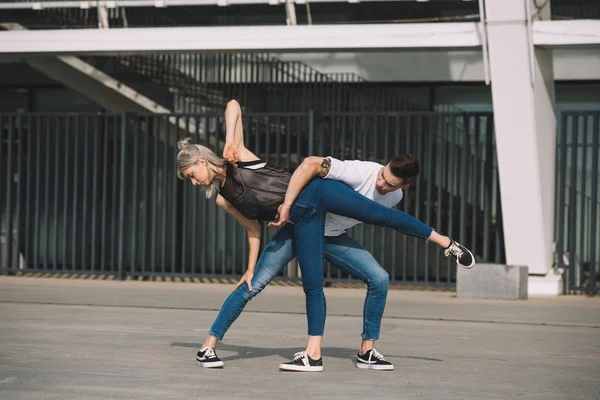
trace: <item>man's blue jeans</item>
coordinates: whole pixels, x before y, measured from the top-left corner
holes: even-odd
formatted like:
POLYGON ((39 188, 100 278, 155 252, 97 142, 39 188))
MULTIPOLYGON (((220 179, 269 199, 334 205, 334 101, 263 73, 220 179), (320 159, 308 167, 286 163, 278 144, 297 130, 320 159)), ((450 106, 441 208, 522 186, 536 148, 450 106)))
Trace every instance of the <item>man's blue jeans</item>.
MULTIPOLYGON (((296 252, 302 273, 303 288, 306 296, 306 305, 309 336, 319 336, 323 335, 326 313, 326 303, 323 291, 323 269, 325 253, 324 224, 325 216, 327 212, 356 219, 363 222, 391 228, 408 235, 421 238, 425 240, 431 235, 432 229, 408 214, 398 210, 385 207, 365 197, 345 184, 334 180, 313 179, 302 191, 290 211, 289 219, 293 224, 296 252)), ((267 246, 268 249, 273 243, 275 249, 281 247, 283 243, 277 243, 276 236, 267 246)), ((264 287, 267 283, 257 282, 264 287)))
MULTIPOLYGON (((325 237, 325 258, 340 269, 367 284, 367 292, 364 304, 362 338, 369 340, 378 340, 381 322, 385 306, 389 280, 388 274, 365 248, 346 234, 335 237, 325 237)), ((255 296, 259 294, 296 255, 296 249, 294 243, 294 227, 291 223, 281 228, 267 245, 261 255, 256 265, 252 283, 253 291, 249 291, 245 283, 240 286, 228 296, 208 334, 221 340, 234 321, 238 318, 247 303, 255 296)))

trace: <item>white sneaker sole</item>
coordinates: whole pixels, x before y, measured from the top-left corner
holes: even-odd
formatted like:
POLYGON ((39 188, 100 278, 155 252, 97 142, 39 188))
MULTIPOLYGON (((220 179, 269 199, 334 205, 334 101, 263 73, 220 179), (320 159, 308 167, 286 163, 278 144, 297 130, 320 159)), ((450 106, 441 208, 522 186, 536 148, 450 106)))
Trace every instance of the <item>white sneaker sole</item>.
POLYGON ((475 265, 476 263, 475 258, 471 251, 465 248, 466 250, 469 254, 471 256, 472 262, 470 265, 464 265, 457 262, 457 264, 466 269, 472 269, 475 265))
POLYGON ((302 366, 286 364, 280 364, 278 369, 285 371, 306 372, 322 372, 323 370, 323 366, 302 366))
POLYGON ((202 367, 205 368, 223 368, 224 364, 224 362, 223 361, 207 363, 200 361, 197 360, 197 365, 202 367))
POLYGON ((475 263, 475 258, 472 253, 468 250, 467 250, 471 256, 472 260, 473 260, 471 264, 467 266, 459 263, 457 264, 466 269, 471 269, 475 266, 476 262, 475 263))
POLYGON ((365 369, 376 370, 389 371, 394 370, 394 366, 392 365, 378 365, 361 363, 357 362, 356 367, 360 369, 365 369))

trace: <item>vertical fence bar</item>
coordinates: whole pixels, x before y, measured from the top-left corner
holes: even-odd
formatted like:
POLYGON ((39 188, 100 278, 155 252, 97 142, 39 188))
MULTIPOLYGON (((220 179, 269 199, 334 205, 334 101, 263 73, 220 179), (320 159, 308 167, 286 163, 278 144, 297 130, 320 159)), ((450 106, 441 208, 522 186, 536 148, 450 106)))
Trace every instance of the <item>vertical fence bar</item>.
MULTIPOLYGON (((183 193, 181 202, 182 203, 182 218, 181 223, 182 225, 181 230, 182 234, 181 237, 181 252, 180 256, 181 260, 181 272, 184 273, 186 266, 186 255, 188 235, 187 230, 187 210, 189 202, 188 201, 188 189, 189 185, 184 181, 183 189, 183 193)), ((186 114, 185 118, 185 122, 186 136, 190 131, 190 116, 186 114)), ((137 147, 137 142, 133 145, 137 147)), ((177 170, 174 172, 177 173, 177 170)), ((172 178, 175 180, 175 177, 172 178)), ((176 136, 176 140, 178 139, 176 136)))
MULTIPOLYGON (((32 181, 34 178, 33 168, 32 163, 34 158, 32 153, 35 148, 33 144, 35 140, 33 136, 34 136, 32 121, 33 119, 31 115, 27 115, 27 135, 26 148, 22 150, 27 152, 26 161, 25 174, 19 174, 19 180, 26 179, 25 210, 25 225, 24 223, 25 249, 24 256, 26 265, 24 265, 25 270, 30 267, 26 264, 31 264, 32 254, 35 250, 35 246, 32 250, 32 236, 31 232, 32 220, 32 205, 36 204, 29 200, 34 198, 32 191, 32 181)), ((39 189, 36 186, 36 193, 39 189)))
MULTIPOLYGON (((362 159, 364 160, 368 159, 368 148, 367 139, 366 126, 367 114, 361 114, 360 123, 360 128, 361 128, 360 132, 362 140, 362 159)), ((360 224, 360 241, 364 243, 365 239, 365 224, 360 224)))
MULTIPOLYGON (((16 191, 16 207, 15 218, 16 222, 14 227, 15 231, 15 254, 13 254, 15 261, 13 268, 13 272, 18 272, 20 262, 21 240, 21 213, 22 181, 23 177, 22 168, 22 163, 23 159, 22 155, 24 151, 24 141, 26 138, 25 130, 23 126, 23 117, 17 114, 16 119, 17 130, 19 137, 17 144, 17 160, 16 191)), ((11 247, 12 241, 6 243, 11 247)))
MULTIPOLYGON (((307 118, 308 120, 308 152, 307 156, 312 156, 314 153, 314 111, 309 109, 307 118)), ((300 153, 299 156, 298 163, 300 163, 300 153)), ((297 149, 300 151, 300 148, 297 149)))
MULTIPOLYGON (((579 115, 573 117, 573 122, 571 134, 571 160, 569 205, 568 228, 569 233, 568 236, 567 249, 569 253, 569 268, 570 272, 569 277, 569 287, 575 289, 575 259, 576 221, 576 198, 577 176, 577 146, 579 126, 579 115)), ((581 288, 576 288, 578 290, 581 288)))
MULTIPOLYGON (((268 163, 270 163, 271 150, 270 141, 271 141, 272 127, 273 123, 271 118, 267 118, 267 122, 265 132, 265 154, 264 161, 268 163)), ((275 123, 277 127, 278 117, 276 117, 276 118, 276 122, 275 123)), ((275 130, 277 129, 276 127, 275 130)))
MULTIPOLYGON (((467 199, 469 194, 467 190, 470 186, 473 198, 477 196, 478 190, 478 183, 473 170, 479 168, 478 159, 477 146, 475 146, 475 154, 472 154, 471 143, 471 134, 472 118, 468 116, 462 119, 462 134, 463 148, 461 149, 460 164, 461 169, 464 179, 471 184, 464 184, 459 186, 460 200, 460 217, 464 222, 467 217, 467 199), (467 165, 467 160, 475 160, 469 169, 467 165)), ((466 243, 465 239, 466 223, 461 223, 459 229, 459 239, 462 243, 466 243)), ((474 139, 477 143, 479 134, 479 118, 475 116, 474 139)), ((473 200, 471 207, 471 214, 474 216, 478 211, 473 200)), ((472 224, 473 236, 472 242, 475 242, 477 236, 473 225, 472 224)))
POLYGON ((103 172, 102 187, 101 220, 101 231, 100 244, 101 242, 100 250, 100 264, 101 272, 106 272, 106 253, 108 252, 108 248, 106 238, 106 224, 108 218, 107 213, 108 168, 109 167, 108 160, 108 155, 109 151, 108 147, 109 143, 108 136, 109 132, 108 128, 109 122, 109 116, 105 115, 103 119, 104 137, 103 145, 104 159, 102 165, 103 172))
POLYGON ((62 268, 63 272, 66 272, 67 266, 67 246, 69 241, 68 222, 69 192, 69 186, 70 158, 70 148, 71 150, 70 141, 71 136, 70 133, 70 115, 65 115, 65 141, 64 152, 65 150, 64 159, 64 177, 62 181, 64 186, 63 197, 63 229, 61 237, 62 237, 62 268))
MULTIPOLYGON (((92 176, 88 169, 89 136, 90 134, 89 123, 90 117, 85 115, 83 123, 83 174, 84 176, 83 181, 82 220, 82 238, 81 242, 82 246, 81 257, 81 271, 85 271, 86 267, 85 263, 86 257, 86 251, 89 247, 87 244, 87 214, 86 210, 88 207, 88 181, 91 181, 88 178, 92 176)), ((90 179, 95 180, 95 176, 90 179)), ((94 148, 94 152, 98 149, 94 148)))
MULTIPOLYGON (((389 152, 390 144, 390 116, 384 116, 385 121, 384 128, 384 147, 383 154, 384 160, 383 164, 385 165, 389 162, 390 158, 389 152)), ((386 265, 386 263, 387 237, 388 232, 382 228, 380 228, 382 231, 382 235, 380 255, 380 265, 386 265)), ((342 138, 346 139, 345 138, 345 118, 342 122, 342 138)), ((346 142, 342 141, 342 149, 341 151, 343 160, 343 151, 345 143, 346 142)))
MULTIPOLYGON (((392 265, 391 272, 391 279, 393 282, 397 281, 396 273, 397 257, 397 231, 392 229, 392 250, 391 261, 392 265)), ((395 146, 394 155, 400 154, 400 138, 401 134, 400 125, 400 115, 396 114, 394 117, 395 123, 395 146)), ((355 140, 355 134, 353 129, 353 157, 355 156, 354 152, 355 140)), ((398 208, 398 206, 395 207, 398 208)))
MULTIPOLYGON (((447 174, 447 170, 444 166, 447 153, 445 150, 446 146, 446 134, 445 136, 447 121, 446 116, 440 117, 440 123, 437 128, 439 133, 439 140, 436 140, 437 152, 436 160, 439 160, 440 169, 437 193, 437 216, 436 214, 437 229, 442 232, 442 219, 443 197, 444 184, 447 174)), ((435 256, 436 272, 436 283, 441 282, 440 272, 441 262, 441 252, 437 251, 435 256)))
POLYGON ((54 238, 53 271, 57 271, 58 251, 59 242, 58 244, 59 232, 58 228, 59 222, 59 212, 60 196, 59 192, 60 188, 59 186, 60 180, 59 176, 60 170, 60 161, 61 159, 59 151, 60 146, 57 138, 61 137, 65 139, 64 133, 62 136, 61 124, 62 116, 56 116, 56 129, 55 134, 57 139, 54 148, 55 165, 54 184, 54 238))
MULTIPOLYGON (((8 170, 8 166, 5 164, 3 147, 5 142, 4 127, 4 115, 0 114, 0 173, 3 173, 4 169, 8 170)), ((1 209, 5 203, 8 203, 8 196, 7 189, 0 194, 0 199, 4 202, 0 204, 1 209)), ((3 275, 7 273, 6 268, 8 267, 7 263, 5 266, 5 260, 0 258, 0 275, 3 275)), ((3 221, 3 212, 0 208, 0 232, 3 227, 2 219, 3 221)), ((10 150, 10 145, 7 141, 7 149, 10 150)), ((11 184, 7 181, 6 185, 8 186, 11 184)), ((8 214, 5 218, 8 219, 8 214)))
MULTIPOLYGON (((373 141, 373 160, 378 161, 379 151, 379 142, 378 137, 379 135, 377 129, 378 116, 373 114, 373 122, 372 126, 373 130, 371 134, 374 136, 373 141)), ((370 241, 369 252, 373 253, 375 249, 375 232, 376 230, 375 225, 371 224, 370 231, 371 232, 370 241)))
POLYGON ((99 141, 102 130, 101 129, 101 124, 104 118, 98 115, 96 115, 94 119, 93 142, 93 156, 92 189, 92 203, 91 226, 91 236, 90 241, 91 245, 90 262, 90 272, 93 272, 96 261, 96 238, 97 230, 96 225, 98 218, 98 212, 97 199, 99 171, 98 172, 99 156, 100 151, 105 151, 105 147, 99 147, 99 141))
POLYGON ((169 116, 163 116, 164 139, 163 148, 163 162, 162 164, 163 170, 161 175, 162 179, 160 187, 162 191, 162 200, 160 209, 161 215, 161 275, 164 275, 166 271, 167 251, 166 240, 167 242, 167 204, 168 200, 167 185, 167 172, 169 167, 168 162, 168 152, 169 148, 168 145, 170 138, 170 130, 169 116))
MULTIPOLYGON (((177 239, 182 236, 186 236, 181 231, 177 229, 177 225, 178 219, 177 212, 180 207, 177 207, 181 200, 178 192, 178 180, 173 172, 177 172, 173 170, 174 162, 170 161, 169 163, 170 167, 165 172, 165 187, 169 182, 171 186, 171 194, 170 198, 171 208, 171 216, 172 222, 171 226, 172 230, 171 235, 171 263, 170 272, 175 274, 176 270, 177 260, 176 261, 177 253, 175 250, 177 245, 177 239)), ((173 141, 173 147, 172 148, 170 142, 167 143, 167 147, 169 151, 169 160, 173 155, 173 148, 177 148, 177 143, 179 134, 178 130, 180 125, 181 120, 181 116, 176 116, 175 119, 173 141)), ((186 136, 188 131, 185 132, 186 136)))
MULTIPOLYGON (((402 281, 407 282, 408 257, 408 236, 403 234, 403 243, 402 247, 403 251, 402 270, 402 281)), ((411 114, 407 114, 405 117, 405 152, 411 152, 411 142, 410 138, 411 126, 411 114)), ((408 189, 404 201, 404 211, 409 213, 411 203, 408 189)), ((412 281, 416 280, 414 275, 412 281)))
MULTIPOLYGON (((557 251, 558 265, 560 268, 564 267, 564 260, 563 255, 565 251, 565 213, 565 193, 567 189, 566 183, 567 135, 568 122, 570 118, 566 112, 561 117, 560 146, 559 150, 560 154, 560 163, 558 167, 560 181, 558 187, 558 205, 559 209, 556 233, 557 241, 557 251)), ((573 274, 569 271, 569 275, 573 274)))
POLYGON ((152 118, 152 130, 154 138, 153 153, 151 167, 152 195, 151 210, 152 216, 151 235, 150 258, 150 273, 156 272, 157 262, 157 242, 158 226, 159 194, 158 180, 159 176, 158 165, 159 167, 159 148, 160 144, 159 139, 160 134, 161 117, 155 115, 152 118))
MULTIPOLYGON (((124 265, 124 231, 126 186, 125 185, 126 160, 127 148, 126 144, 127 138, 127 113, 123 112, 121 115, 121 125, 120 129, 121 137, 120 167, 119 204, 119 222, 118 245, 118 280, 124 280, 125 276, 124 265)), ((134 182, 137 177, 134 173, 134 182)), ((135 233, 135 228, 133 230, 135 233)))
POLYGON ((483 256, 484 260, 490 260, 490 249, 491 241, 490 228, 492 216, 492 198, 493 170, 495 159, 494 161, 493 144, 493 121, 492 117, 488 115, 486 118, 485 151, 485 163, 483 187, 484 194, 483 203, 484 232, 483 239, 483 256))
POLYGON ((77 249, 77 244, 79 236, 77 233, 78 221, 78 213, 77 215, 78 207, 78 170, 81 164, 79 164, 79 155, 81 153, 78 147, 79 145, 78 138, 80 134, 79 131, 79 115, 74 115, 74 149, 73 153, 74 157, 73 174, 73 187, 72 196, 73 200, 72 215, 72 225, 71 230, 73 239, 71 243, 72 248, 71 255, 71 260, 72 264, 70 270, 75 272, 77 261, 76 262, 77 249))
POLYGON ((590 273, 589 280, 590 284, 588 290, 588 295, 593 295, 597 292, 596 271, 598 265, 597 260, 597 237, 598 233, 597 220, 597 212, 600 205, 598 202, 598 179, 600 175, 597 169, 594 172, 594 167, 599 165, 598 160, 600 149, 600 113, 596 113, 593 119, 592 142, 591 185, 591 205, 590 228, 590 273))
MULTIPOLYGON (((416 151, 417 159, 422 159, 422 156, 424 147, 423 143, 424 137, 423 130, 423 116, 418 115, 417 117, 417 126, 416 133, 417 131, 416 144, 416 151)), ((413 258, 415 266, 415 280, 418 280, 418 271, 417 266, 422 264, 419 261, 419 255, 420 239, 413 238, 413 258)), ((421 212, 422 196, 421 194, 423 190, 421 184, 415 188, 416 192, 415 211, 414 215, 416 219, 421 219, 421 212)), ((427 266, 425 264, 425 270, 427 270, 427 266)), ((426 272, 422 275, 425 276, 426 272)))
POLYGON ((119 240, 119 228, 120 222, 119 213, 120 199, 119 201, 120 183, 120 175, 119 162, 120 158, 119 145, 122 127, 121 127, 119 115, 113 115, 111 127, 112 127, 112 138, 113 142, 112 151, 112 177, 111 200, 111 207, 110 214, 111 218, 110 241, 110 250, 111 248, 110 258, 111 272, 119 278, 118 274, 119 240))
MULTIPOLYGON (((582 128, 581 137, 582 135, 581 156, 577 159, 581 161, 582 168, 581 169, 581 188, 580 193, 581 197, 580 208, 580 225, 578 231, 581 233, 579 242, 580 248, 579 252, 581 264, 579 287, 583 290, 585 285, 584 281, 585 277, 584 270, 585 252, 586 232, 585 228, 588 216, 586 210, 585 204, 586 196, 586 182, 587 154, 588 132, 588 115, 582 115, 582 128)), ((578 169, 576 162, 574 167, 578 169)))
POLYGON ((6 247, 4 267, 5 274, 6 273, 10 272, 12 260, 12 232, 13 228, 12 207, 13 171, 13 154, 14 140, 13 117, 9 114, 7 123, 8 131, 7 157, 6 178, 7 187, 6 192, 6 243, 6 247))
MULTIPOLYGON (((191 221, 193 221, 192 228, 192 238, 191 245, 192 249, 191 256, 191 269, 193 274, 197 273, 196 272, 196 259, 197 249, 202 246, 197 246, 197 233, 199 224, 197 220, 197 208, 200 204, 198 197, 198 190, 192 190, 192 214, 191 221)), ((196 126, 196 130, 195 134, 198 139, 199 133, 202 123, 202 117, 196 116, 195 120, 196 126)))
MULTIPOLYGON (((216 270, 217 254, 218 250, 217 245, 218 244, 217 237, 217 221, 221 212, 217 209, 215 202, 211 201, 209 203, 212 210, 213 219, 212 220, 211 238, 212 248, 211 267, 211 271, 212 275, 216 275, 216 270)), ((218 148, 218 131, 217 127, 218 121, 216 117, 213 117, 213 125, 215 126, 214 133, 214 138, 218 148)))
MULTIPOLYGON (((429 161, 426 175, 427 177, 426 199, 425 204, 427 205, 426 209, 425 222, 428 226, 432 225, 431 217, 433 201, 432 200, 432 195, 434 175, 433 171, 435 167, 433 154, 434 130, 437 123, 437 115, 433 115, 428 118, 427 140, 426 153, 425 159, 429 161)), ((424 260, 425 270, 425 283, 430 281, 429 275, 430 261, 430 246, 425 245, 425 256, 424 260)))
MULTIPOLYGON (((33 252, 34 252, 32 269, 38 269, 40 264, 40 226, 40 200, 42 188, 47 186, 49 182, 44 182, 42 187, 41 174, 41 164, 42 160, 41 151, 41 145, 42 135, 41 136, 42 127, 41 129, 42 121, 38 114, 36 117, 36 135, 35 139, 36 143, 35 162, 35 183, 36 187, 35 196, 34 228, 33 252)), ((0 143, 2 142, 0 138, 0 143)), ((2 165, 1 160, 0 165, 2 165)))
MULTIPOLYGON (((457 138, 459 134, 457 128, 457 120, 458 116, 455 115, 450 118, 451 121, 449 135, 450 138, 449 143, 450 148, 449 155, 449 175, 448 188, 449 192, 448 221, 448 231, 447 235, 451 237, 453 236, 454 218, 454 208, 455 186, 457 178, 456 165, 458 140, 457 138)), ((447 258, 447 283, 451 283, 452 270, 453 264, 449 258, 447 258)))
POLYGON ((475 116, 475 143, 474 150, 475 156, 474 158, 476 165, 473 171, 472 202, 471 206, 472 208, 472 227, 471 250, 474 255, 477 254, 478 248, 478 222, 480 191, 481 177, 480 146, 480 142, 479 138, 481 129, 481 116, 475 116))
MULTIPOLYGON (((149 221, 151 217, 153 204, 151 200, 152 196, 151 187, 151 178, 153 174, 152 170, 153 160, 151 160, 151 148, 153 128, 153 120, 151 116, 144 116, 143 119, 145 132, 139 130, 139 134, 134 143, 135 146, 141 146, 139 142, 142 140, 144 144, 143 159, 143 188, 141 191, 143 198, 142 226, 141 229, 142 238, 139 252, 140 258, 140 274, 143 276, 146 271, 146 266, 148 262, 148 239, 149 221)), ((142 124, 140 119, 138 123, 142 124)), ((135 264, 133 264, 132 269, 134 268, 135 264)))
MULTIPOLYGON (((57 140, 53 141, 50 140, 51 132, 51 127, 52 119, 48 115, 45 126, 45 143, 46 147, 45 182, 46 187, 45 196, 45 246, 44 269, 46 272, 49 268, 50 248, 50 226, 51 220, 50 216, 51 212, 50 205, 50 182, 51 184, 50 175, 51 167, 50 163, 51 159, 51 143, 56 144, 57 140)), ((53 240, 57 240, 55 236, 53 240)))

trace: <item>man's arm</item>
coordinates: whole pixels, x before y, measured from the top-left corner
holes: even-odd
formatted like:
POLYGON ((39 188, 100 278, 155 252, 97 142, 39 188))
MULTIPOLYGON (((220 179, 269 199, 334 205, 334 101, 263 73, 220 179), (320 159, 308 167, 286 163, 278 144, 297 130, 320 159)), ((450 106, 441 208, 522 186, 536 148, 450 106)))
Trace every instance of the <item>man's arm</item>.
POLYGON ((226 133, 226 141, 223 153, 223 157, 234 163, 237 161, 251 161, 258 160, 258 157, 244 146, 242 115, 241 107, 236 100, 230 100, 227 104, 224 117, 225 117, 226 133))
POLYGON ((279 221, 270 223, 267 225, 279 228, 285 224, 289 217, 289 211, 292 205, 302 190, 314 177, 319 176, 324 179, 329 173, 331 165, 331 161, 328 157, 307 157, 294 172, 290 180, 283 203, 279 208, 276 218, 279 221))
POLYGON ((304 159, 300 166, 296 169, 291 178, 285 195, 284 204, 291 206, 294 202, 302 190, 311 180, 317 176, 324 178, 330 173, 331 161, 328 157, 316 157, 312 156, 304 159))

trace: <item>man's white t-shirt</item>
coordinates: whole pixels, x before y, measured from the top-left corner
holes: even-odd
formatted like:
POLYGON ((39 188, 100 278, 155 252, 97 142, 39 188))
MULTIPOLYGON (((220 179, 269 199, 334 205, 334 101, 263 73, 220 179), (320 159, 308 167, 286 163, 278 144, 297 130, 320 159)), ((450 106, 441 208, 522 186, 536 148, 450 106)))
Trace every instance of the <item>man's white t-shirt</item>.
MULTIPOLYGON (((342 181, 364 196, 382 205, 390 208, 396 206, 401 200, 403 196, 402 189, 398 189, 392 192, 382 195, 376 190, 376 183, 378 174, 383 165, 373 162, 355 160, 343 161, 331 157, 327 157, 331 160, 331 164, 329 172, 325 179, 332 179, 342 181)), ((362 222, 354 219, 333 214, 327 213, 325 220, 325 236, 338 236, 344 233, 348 229, 362 222)))

